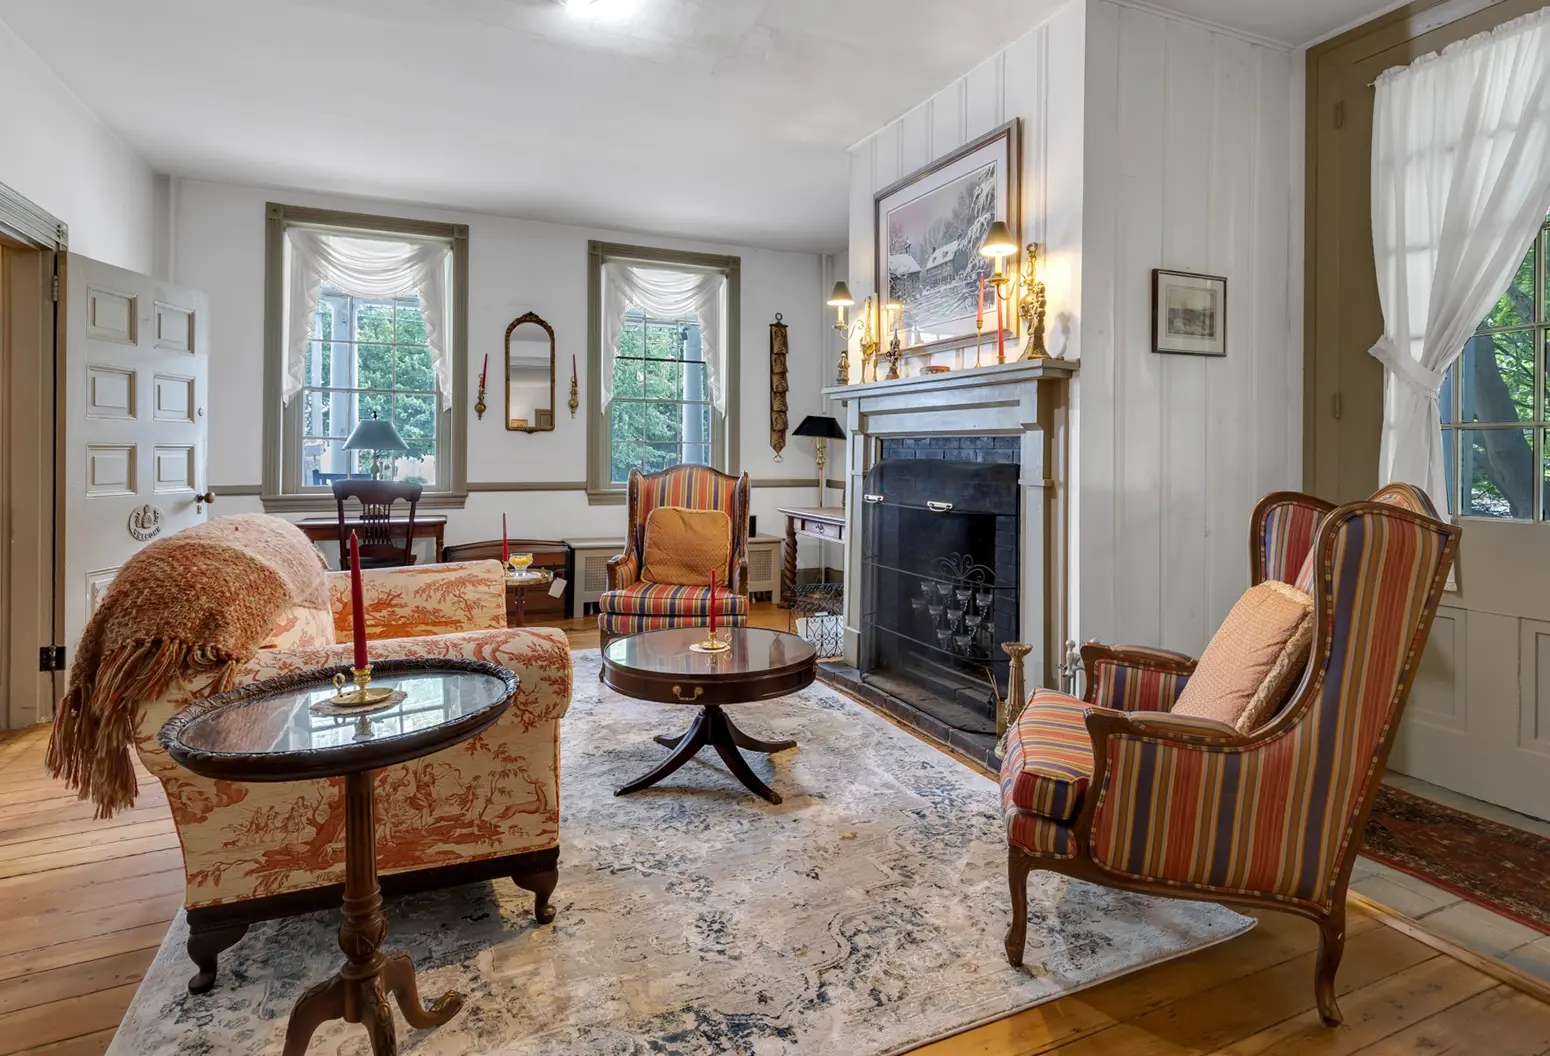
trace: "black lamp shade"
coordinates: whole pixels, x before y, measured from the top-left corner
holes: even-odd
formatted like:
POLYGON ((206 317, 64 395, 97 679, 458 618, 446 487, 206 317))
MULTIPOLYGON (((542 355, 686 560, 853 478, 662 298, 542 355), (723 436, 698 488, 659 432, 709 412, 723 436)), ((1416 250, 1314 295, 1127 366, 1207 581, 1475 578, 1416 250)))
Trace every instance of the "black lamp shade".
POLYGON ((379 420, 374 413, 372 418, 360 421, 343 445, 345 450, 363 450, 401 452, 409 452, 409 447, 391 422, 379 420))
POLYGON ((798 436, 831 439, 844 439, 846 435, 835 418, 829 416, 809 415, 804 418, 794 431, 793 435, 798 436))

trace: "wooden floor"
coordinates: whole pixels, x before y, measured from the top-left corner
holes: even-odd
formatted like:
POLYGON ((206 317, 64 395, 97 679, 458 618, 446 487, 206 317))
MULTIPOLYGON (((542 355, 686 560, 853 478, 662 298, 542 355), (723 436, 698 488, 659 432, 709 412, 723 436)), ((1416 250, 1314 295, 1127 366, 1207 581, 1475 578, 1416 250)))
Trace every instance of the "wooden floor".
MULTIPOLYGON (((1550 1006, 1360 909, 1355 909, 1339 984, 1346 1025, 1333 1031, 1321 1027, 1311 1004, 1315 927, 1283 915, 1264 914, 1252 933, 1218 946, 919 1049, 930 1056, 1088 1056, 1180 1056, 1184 1054, 1368 1054, 1447 1053, 1505 1056, 1550 1053, 1550 1006)), ((143 774, 137 807, 107 822, 94 822, 90 805, 80 803, 41 770, 46 728, 0 735, 0 1056, 16 1053, 87 1056, 103 1052, 180 903, 182 886, 176 839, 160 786, 143 774)), ((784 612, 760 605, 754 622, 783 627, 784 612)), ((595 629, 567 627, 577 648, 595 645, 595 629)))

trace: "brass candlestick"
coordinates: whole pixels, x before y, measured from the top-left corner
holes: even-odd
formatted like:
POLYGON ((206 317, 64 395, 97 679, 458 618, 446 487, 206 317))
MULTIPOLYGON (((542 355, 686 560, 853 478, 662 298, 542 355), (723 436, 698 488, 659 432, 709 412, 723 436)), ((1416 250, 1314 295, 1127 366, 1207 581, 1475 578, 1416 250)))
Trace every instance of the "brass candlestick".
POLYGON ((385 687, 374 687, 370 685, 372 668, 369 664, 364 667, 352 667, 353 678, 347 678, 343 672, 336 673, 332 680, 337 694, 328 702, 338 706, 361 706, 379 704, 387 700, 393 693, 392 689, 385 687), (354 690, 345 688, 353 682, 354 690))
POLYGON ((896 329, 891 339, 887 355, 887 359, 889 363, 889 371, 886 380, 896 380, 901 377, 900 366, 902 359, 902 351, 898 333, 896 329))
POLYGON ((569 400, 568 404, 570 412, 572 418, 574 418, 579 407, 579 399, 577 378, 573 376, 570 386, 569 400))
POLYGON ((720 653, 730 649, 730 639, 720 639, 714 631, 710 631, 705 640, 694 644, 690 647, 692 651, 703 653, 720 653))
POLYGON ((1028 335, 1022 358, 1027 359, 1051 358, 1045 346, 1046 305, 1047 301, 1045 283, 1037 280, 1036 267, 1040 245, 1032 242, 1026 246, 1026 257, 1020 274, 1021 296, 1018 303, 1018 314, 1028 335))
POLYGON ((474 407, 478 419, 481 420, 487 409, 485 399, 486 389, 485 380, 481 377, 478 387, 476 403, 474 407))

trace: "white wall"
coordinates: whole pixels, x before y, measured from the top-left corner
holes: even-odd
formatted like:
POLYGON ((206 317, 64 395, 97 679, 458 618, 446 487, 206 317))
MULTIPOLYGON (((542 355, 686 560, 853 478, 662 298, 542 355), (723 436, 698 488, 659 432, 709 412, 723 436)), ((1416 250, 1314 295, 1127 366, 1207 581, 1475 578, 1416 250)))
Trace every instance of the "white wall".
POLYGON ((877 190, 1015 116, 1023 119, 1023 240, 1044 241, 1050 351, 1082 360, 1073 394, 1072 619, 1075 639, 1156 644, 1198 653, 1248 582, 1247 524, 1257 497, 1301 482, 1301 302, 1288 294, 1300 274, 1300 238, 1293 242, 1294 146, 1301 119, 1289 53, 1183 19, 1109 0, 1074 0, 1046 22, 852 149, 849 262, 852 292, 860 298, 873 289, 873 197, 877 190), (1153 354, 1150 340, 1151 272, 1156 266, 1228 277, 1228 358, 1220 360, 1153 354))
POLYGON ((1247 531, 1252 505, 1266 492, 1298 485, 1301 475, 1301 386, 1300 303, 1291 301, 1291 55, 1183 20, 1103 0, 1090 0, 1087 30, 1080 461, 1080 636, 1199 651, 1248 582, 1247 531), (1158 356, 1150 351, 1151 270, 1157 266, 1227 277, 1227 358, 1158 356))
POLYGON ((70 250, 131 270, 148 273, 152 267, 154 232, 153 175, 151 168, 106 128, 10 29, 0 22, 0 181, 68 225, 70 250))
MULTIPOLYGON (((776 462, 769 441, 769 325, 779 311, 789 328, 790 424, 820 410, 821 362, 834 333, 826 327, 821 257, 811 255, 680 241, 359 199, 179 179, 172 189, 172 268, 175 281, 208 293, 211 319, 210 479, 217 488, 261 482, 265 206, 266 201, 463 223, 469 225, 469 390, 465 398, 473 405, 482 357, 488 351, 493 372, 503 360, 503 335, 510 320, 532 309, 556 329, 558 361, 556 430, 532 434, 506 431, 497 397, 482 421, 469 414, 469 482, 547 482, 575 486, 586 479, 586 415, 588 379, 586 340, 586 243, 591 238, 740 255, 742 262, 741 460, 755 484, 752 506, 762 535, 784 531, 774 509, 779 505, 813 505, 816 487, 759 487, 760 480, 816 480, 811 442, 788 436, 782 462, 776 462), (572 355, 579 375, 581 408, 573 420, 566 406, 572 355)), ((449 511, 448 543, 498 538, 501 512, 509 514, 512 536, 558 538, 623 533, 623 506, 590 506, 582 490, 471 493, 466 510, 449 511)), ((260 508, 256 497, 222 501, 220 513, 260 508)))

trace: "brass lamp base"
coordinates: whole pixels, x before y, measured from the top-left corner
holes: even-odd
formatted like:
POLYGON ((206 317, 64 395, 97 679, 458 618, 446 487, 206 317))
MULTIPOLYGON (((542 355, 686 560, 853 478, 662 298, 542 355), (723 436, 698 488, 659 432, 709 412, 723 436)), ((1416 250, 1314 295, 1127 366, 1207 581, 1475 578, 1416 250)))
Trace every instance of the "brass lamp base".
POLYGON ((341 707, 355 707, 376 705, 385 702, 395 692, 389 687, 370 687, 371 665, 361 668, 353 668, 353 679, 347 679, 343 673, 336 674, 332 680, 337 692, 335 696, 328 699, 327 703, 341 707), (354 685, 354 689, 346 689, 352 680, 354 685))

